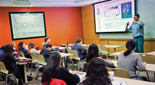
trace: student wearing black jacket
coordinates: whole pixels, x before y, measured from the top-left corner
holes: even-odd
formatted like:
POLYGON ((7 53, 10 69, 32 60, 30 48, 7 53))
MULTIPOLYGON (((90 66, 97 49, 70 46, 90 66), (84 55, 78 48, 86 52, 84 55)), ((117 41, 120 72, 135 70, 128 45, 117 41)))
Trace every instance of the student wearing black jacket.
POLYGON ((60 59, 61 57, 59 53, 55 52, 53 52, 50 56, 48 60, 47 64, 43 72, 43 76, 41 82, 43 83, 47 83, 47 85, 49 85, 52 79, 53 78, 60 79, 64 81, 66 81, 64 82, 68 85, 74 85, 78 84, 80 80, 79 76, 74 73, 75 72, 70 73, 68 69, 63 67, 60 67, 60 59))
MULTIPOLYGON (((91 60, 96 57, 99 57, 99 50, 97 45, 95 44, 91 44, 89 47, 88 52, 86 56, 86 63, 85 63, 83 71, 86 72, 88 65, 91 60)), ((114 62, 108 61, 110 60, 105 60, 103 59, 106 64, 106 66, 111 68, 115 68, 115 67, 113 63, 114 62)))
POLYGON ((25 47, 25 43, 24 42, 20 42, 18 45, 18 51, 22 51, 24 54, 26 58, 32 58, 28 52, 28 50, 23 47, 25 47))
POLYGON ((49 57, 52 52, 51 49, 52 49, 52 45, 50 44, 46 44, 45 48, 41 50, 40 54, 44 56, 45 62, 47 62, 49 57))
POLYGON ((5 64, 6 68, 9 72, 10 73, 14 73, 17 78, 19 79, 19 83, 22 84, 21 80, 23 80, 24 83, 24 71, 23 66, 19 65, 16 65, 16 62, 19 62, 20 59, 18 59, 14 58, 13 53, 13 46, 9 45, 7 45, 6 44, 5 49, 3 53, 0 58, 0 62, 1 61, 5 64))

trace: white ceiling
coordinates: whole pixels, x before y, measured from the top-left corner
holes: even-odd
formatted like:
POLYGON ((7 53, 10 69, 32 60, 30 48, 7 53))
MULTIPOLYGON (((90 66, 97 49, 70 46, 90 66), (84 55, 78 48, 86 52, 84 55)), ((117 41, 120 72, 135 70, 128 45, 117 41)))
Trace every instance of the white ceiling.
MULTIPOLYGON (((35 7, 79 7, 89 5, 97 2, 104 1, 106 0, 29 0, 31 4, 30 6, 35 7)), ((7 7, 14 6, 12 4, 12 0, 0 0, 0 6, 2 7, 5 6, 3 7, 7 7)), ((22 7, 24 6, 19 6, 22 7)))

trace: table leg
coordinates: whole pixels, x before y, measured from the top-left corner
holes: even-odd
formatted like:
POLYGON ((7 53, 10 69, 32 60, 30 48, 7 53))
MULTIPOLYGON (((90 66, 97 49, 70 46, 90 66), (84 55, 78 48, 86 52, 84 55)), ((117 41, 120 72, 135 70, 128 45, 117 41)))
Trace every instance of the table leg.
POLYGON ((24 64, 24 71, 25 83, 28 83, 27 78, 26 66, 26 64, 24 64))
POLYGON ((63 57, 63 67, 65 67, 65 57, 63 57))
MULTIPOLYGON (((116 48, 114 48, 114 54, 116 52, 116 48)), ((116 54, 115 56, 115 61, 116 59, 116 54)))

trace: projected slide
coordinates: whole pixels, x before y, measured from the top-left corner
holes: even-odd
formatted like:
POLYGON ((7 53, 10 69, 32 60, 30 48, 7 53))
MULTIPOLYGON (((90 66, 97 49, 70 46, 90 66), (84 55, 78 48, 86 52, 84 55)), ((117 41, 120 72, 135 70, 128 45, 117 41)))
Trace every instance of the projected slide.
POLYGON ((96 33, 105 32, 125 32, 125 27, 127 22, 132 22, 134 14, 135 14, 135 4, 134 0, 117 0, 113 1, 109 1, 96 4, 94 4, 95 12, 95 25, 96 33))
POLYGON ((13 12, 8 13, 10 14, 11 29, 12 33, 12 38, 13 40, 20 39, 32 38, 41 37, 45 37, 46 35, 46 31, 44 19, 44 13, 42 12, 31 12, 25 13, 21 12, 19 13, 13 12))

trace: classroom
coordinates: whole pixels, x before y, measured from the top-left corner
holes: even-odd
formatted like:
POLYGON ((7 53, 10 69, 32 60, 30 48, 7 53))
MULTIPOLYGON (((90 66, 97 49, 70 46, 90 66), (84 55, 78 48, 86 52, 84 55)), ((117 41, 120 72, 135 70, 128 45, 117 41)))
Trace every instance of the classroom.
POLYGON ((0 85, 155 85, 155 32, 155 10, 154 12, 155 4, 155 0, 0 0, 0 85))

